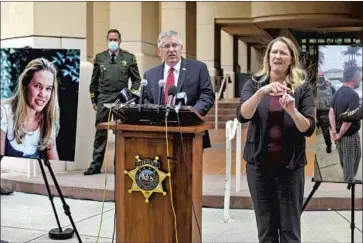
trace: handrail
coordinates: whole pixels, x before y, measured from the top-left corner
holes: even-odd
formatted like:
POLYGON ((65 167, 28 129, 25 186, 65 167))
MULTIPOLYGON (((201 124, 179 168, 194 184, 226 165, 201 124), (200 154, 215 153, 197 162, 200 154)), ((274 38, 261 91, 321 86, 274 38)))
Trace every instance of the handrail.
POLYGON ((235 118, 232 122, 232 120, 227 121, 226 126, 226 175, 225 184, 224 207, 224 222, 228 222, 230 218, 229 207, 230 209, 230 203, 231 181, 231 177, 232 177, 231 173, 232 167, 231 169, 232 159, 232 140, 235 136, 237 131, 236 144, 236 191, 240 191, 241 171, 241 149, 242 133, 241 129, 242 127, 240 122, 235 118))
POLYGON ((218 103, 220 102, 218 102, 221 96, 224 86, 226 85, 227 79, 231 78, 230 77, 227 73, 223 78, 222 83, 218 91, 216 92, 215 93, 215 130, 218 130, 218 103))

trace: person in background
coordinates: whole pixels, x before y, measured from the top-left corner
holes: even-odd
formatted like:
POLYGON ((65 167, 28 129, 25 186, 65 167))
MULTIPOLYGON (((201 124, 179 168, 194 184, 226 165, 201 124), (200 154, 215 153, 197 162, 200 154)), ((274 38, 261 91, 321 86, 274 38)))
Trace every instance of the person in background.
POLYGON ((355 66, 345 66, 343 74, 343 85, 334 95, 329 114, 329 119, 334 140, 337 146, 340 162, 343 169, 344 181, 348 183, 355 183, 355 178, 359 165, 361 157, 361 147, 359 131, 360 129, 360 121, 356 120, 351 122, 341 122, 338 118, 341 114, 348 110, 356 110, 359 106, 359 95, 353 90, 359 88, 361 81, 361 71, 355 66))
POLYGON ((324 74, 320 68, 318 68, 317 97, 318 100, 317 105, 317 121, 318 121, 317 125, 321 128, 324 139, 326 146, 326 151, 327 153, 331 153, 331 149, 332 143, 330 134, 329 111, 333 96, 336 91, 334 87, 332 86, 330 82, 325 79, 324 74))
MULTIPOLYGON (((130 77, 132 82, 131 91, 135 91, 139 89, 141 79, 135 55, 128 52, 120 48, 121 40, 121 33, 116 29, 110 29, 107 34, 108 50, 98 53, 95 58, 90 88, 90 96, 92 105, 96 113, 96 117, 95 126, 96 124, 108 121, 108 116, 109 112, 108 108, 104 107, 104 104, 115 102, 121 90, 128 87, 129 79, 130 77)), ((93 160, 90 165, 90 166, 84 173, 84 175, 100 174, 103 163, 106 146, 107 132, 106 130, 97 130, 95 136, 93 154, 93 160)))
POLYGON ((307 163, 306 152, 306 142, 305 137, 311 136, 315 130, 315 107, 312 87, 307 80, 306 72, 300 67, 299 52, 291 40, 285 37, 279 37, 269 42, 263 61, 263 66, 261 70, 247 81, 242 90, 239 105, 237 109, 237 118, 242 123, 250 122, 243 156, 247 163, 246 167, 247 179, 254 207, 258 231, 258 238, 260 243, 293 243, 301 243, 301 216, 303 203, 305 179, 304 168, 307 163))

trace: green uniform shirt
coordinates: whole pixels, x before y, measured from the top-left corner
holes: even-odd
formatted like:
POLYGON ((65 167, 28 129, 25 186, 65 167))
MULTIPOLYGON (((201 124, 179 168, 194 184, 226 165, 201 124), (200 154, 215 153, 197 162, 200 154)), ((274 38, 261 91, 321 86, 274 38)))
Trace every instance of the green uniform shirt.
POLYGON ((141 78, 136 60, 135 55, 119 48, 119 52, 117 56, 115 56, 115 61, 113 64, 111 60, 111 55, 108 50, 98 54, 95 56, 93 71, 90 86, 90 97, 92 103, 97 103, 97 97, 99 93, 106 94, 113 94, 118 93, 124 88, 128 88, 128 81, 131 77, 132 85, 131 90, 138 90, 140 85, 141 78))

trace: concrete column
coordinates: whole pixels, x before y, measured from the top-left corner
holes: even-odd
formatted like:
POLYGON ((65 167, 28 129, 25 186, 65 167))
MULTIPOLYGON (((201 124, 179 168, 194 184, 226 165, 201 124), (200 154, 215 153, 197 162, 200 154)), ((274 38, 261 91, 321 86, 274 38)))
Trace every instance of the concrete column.
POLYGON ((227 82, 226 86, 226 90, 223 97, 226 99, 229 99, 234 98, 235 82, 235 78, 233 66, 233 36, 222 30, 221 31, 221 67, 224 71, 224 75, 229 75, 230 77, 230 82, 227 82))
POLYGON ((157 53, 157 39, 159 31, 159 2, 110 2, 109 10, 110 14, 109 18, 110 28, 116 28, 121 32, 122 38, 121 48, 135 54, 139 67, 141 75, 148 69, 161 63, 161 60, 157 53))
MULTIPOLYGON (((94 125, 95 115, 90 105, 88 88, 92 69, 92 65, 86 61, 87 54, 86 41, 86 2, 1 2, 1 48, 30 46, 36 48, 81 49, 81 54, 80 79, 78 105, 76 144, 75 162, 53 162, 52 166, 55 171, 73 170, 84 169, 88 167, 91 160, 93 140, 95 130, 94 125)), ((34 160, 6 157, 1 162, 2 169, 23 173, 34 172, 39 173, 39 169, 37 164, 34 160)))
POLYGON ((249 72, 247 62, 248 61, 247 54, 247 44, 244 42, 240 40, 238 40, 238 64, 240 65, 241 69, 241 73, 245 73, 249 72))
POLYGON ((94 58, 96 54, 101 52, 107 49, 107 43, 106 38, 107 32, 110 28, 110 21, 109 14, 110 16, 109 7, 110 7, 109 2, 87 2, 87 60, 92 63, 94 58))
POLYGON ((184 51, 183 52, 183 57, 191 59, 196 59, 196 2, 161 2, 161 31, 174 30, 178 32, 183 42, 184 51))
POLYGON ((251 47, 251 73, 255 73, 261 69, 262 68, 263 60, 263 53, 261 53, 256 49, 252 46, 251 47))
POLYGON ((215 11, 215 2, 197 2, 197 12, 196 21, 197 25, 196 29, 197 37, 197 59, 206 63, 211 77, 212 83, 214 86, 216 60, 215 57, 215 21, 214 17, 215 11))
POLYGON ((30 3, 26 2, 1 2, 1 47, 19 47, 30 46, 36 48, 77 48, 81 49, 81 60, 86 60, 86 3, 80 2, 34 2, 30 3))

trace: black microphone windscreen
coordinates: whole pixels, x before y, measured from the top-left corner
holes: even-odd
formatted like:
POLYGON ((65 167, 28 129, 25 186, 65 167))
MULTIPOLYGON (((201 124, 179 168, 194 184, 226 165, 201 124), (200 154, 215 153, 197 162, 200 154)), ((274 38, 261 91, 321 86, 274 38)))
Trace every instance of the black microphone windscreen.
POLYGON ((177 93, 177 87, 175 85, 171 85, 168 89, 168 95, 173 95, 174 97, 177 93))
POLYGON ((121 102, 124 103, 128 101, 132 98, 132 95, 129 89, 127 88, 125 88, 121 90, 120 93, 121 102))

